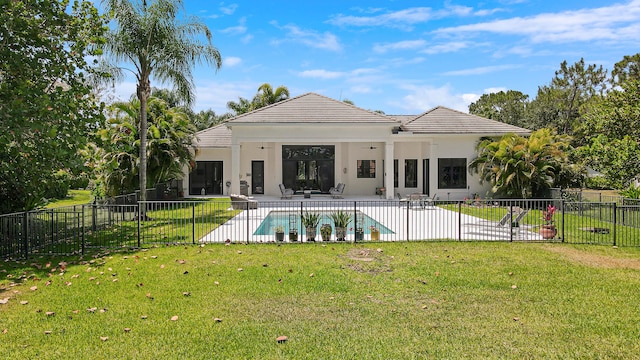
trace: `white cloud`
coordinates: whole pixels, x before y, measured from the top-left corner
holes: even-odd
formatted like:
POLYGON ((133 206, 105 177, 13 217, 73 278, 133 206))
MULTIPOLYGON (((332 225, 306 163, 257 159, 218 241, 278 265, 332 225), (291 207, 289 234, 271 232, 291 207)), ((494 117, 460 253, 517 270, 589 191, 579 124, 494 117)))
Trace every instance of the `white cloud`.
POLYGON ((354 93, 363 94, 368 94, 372 92, 374 90, 370 87, 365 85, 358 85, 350 87, 350 92, 354 93))
POLYGON ((230 27, 220 30, 221 33, 233 35, 240 35, 246 33, 247 29, 245 25, 246 21, 246 17, 242 17, 239 21, 239 24, 236 26, 230 27))
POLYGON ((129 101, 132 95, 136 94, 136 88, 137 84, 133 81, 129 81, 129 79, 126 81, 121 82, 114 85, 113 90, 114 101, 129 101))
POLYGON ((556 13, 547 13, 526 17, 519 17, 474 24, 439 29, 435 33, 448 34, 456 34, 485 32, 512 35, 519 35, 528 37, 534 42, 552 42, 561 43, 575 41, 611 40, 616 41, 626 40, 633 41, 637 40, 640 18, 640 0, 635 0, 622 4, 616 4, 597 8, 568 11, 556 13))
POLYGON ((444 72, 442 75, 449 76, 459 76, 478 75, 496 72, 516 68, 520 66, 514 65, 498 65, 496 66, 491 66, 479 67, 467 69, 444 72))
POLYGON ((321 69, 307 70, 299 72, 297 76, 308 78, 329 79, 346 78, 350 78, 352 80, 356 78, 374 74, 380 72, 376 69, 370 68, 359 68, 346 72, 332 71, 321 69))
POLYGON ((422 51, 423 53, 434 54, 456 52, 465 48, 469 47, 469 43, 465 42, 450 42, 448 43, 431 46, 426 49, 422 51))
POLYGON ((320 69, 315 69, 317 70, 308 70, 298 73, 299 76, 309 78, 330 79, 334 79, 339 78, 345 76, 346 73, 342 72, 329 71, 320 69))
POLYGON ((239 5, 236 4, 229 4, 231 5, 224 6, 224 5, 219 8, 222 13, 226 15, 230 15, 234 14, 239 5))
POLYGON ((404 40, 406 41, 401 41, 393 43, 382 44, 378 44, 373 47, 373 50, 378 53, 386 53, 387 51, 404 50, 410 50, 422 48, 426 45, 426 41, 422 40, 404 40))
POLYGON ((438 10, 428 7, 415 7, 394 11, 390 11, 378 15, 370 16, 358 16, 339 14, 332 17, 328 22, 333 25, 342 26, 372 27, 383 26, 408 30, 412 30, 414 25, 427 22, 431 20, 449 17, 478 16, 486 16, 501 10, 500 9, 480 10, 476 11, 471 7, 452 5, 445 5, 445 8, 438 10))
POLYGON ((227 57, 223 59, 223 65, 229 67, 233 67, 238 65, 242 63, 242 59, 238 57, 227 57))
POLYGON ((341 51, 342 47, 339 42, 338 37, 329 32, 319 33, 315 31, 302 29, 295 25, 289 25, 279 26, 275 21, 270 23, 276 27, 287 32, 284 39, 273 40, 273 43, 278 44, 287 41, 304 44, 305 45, 313 48, 317 48, 332 51, 341 51))
POLYGON ((498 93, 502 91, 504 92, 509 91, 504 87, 491 87, 483 90, 484 95, 485 94, 498 93))
POLYGON ((239 97, 251 98, 255 93, 260 84, 251 82, 229 82, 207 81, 206 83, 196 83, 196 102, 195 111, 210 109, 214 110, 219 115, 229 112, 226 107, 227 101, 237 101, 239 97))
POLYGON ((428 110, 440 105, 464 112, 468 112, 468 105, 480 97, 475 94, 456 94, 448 84, 441 87, 435 87, 428 85, 421 86, 409 85, 402 88, 410 93, 402 97, 402 103, 394 105, 404 109, 410 113, 420 113, 428 110))

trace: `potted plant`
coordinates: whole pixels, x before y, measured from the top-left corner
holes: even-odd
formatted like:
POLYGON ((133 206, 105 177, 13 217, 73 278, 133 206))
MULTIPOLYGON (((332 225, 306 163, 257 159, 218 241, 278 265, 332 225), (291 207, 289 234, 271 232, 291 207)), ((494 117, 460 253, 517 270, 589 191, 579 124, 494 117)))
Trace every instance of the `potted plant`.
POLYGON ((332 213, 331 212, 330 217, 333 221, 336 233, 336 241, 345 241, 347 229, 347 227, 352 218, 352 214, 342 210, 337 211, 332 213))
POLYGON ((284 230, 285 232, 284 226, 280 225, 278 225, 274 227, 275 237, 276 237, 276 241, 280 241, 280 242, 284 241, 284 230))
POLYGON ((320 227, 320 232, 322 239, 322 241, 328 241, 331 239, 332 229, 331 225, 329 224, 322 224, 321 229, 320 227))
POLYGON ((297 228, 290 228, 289 231, 289 240, 293 242, 297 241, 298 237, 298 232, 297 228))
POLYGON ((554 224, 553 218, 557 208, 550 204, 547 207, 547 209, 542 211, 542 219, 544 222, 539 231, 543 239, 551 239, 555 237, 557 233, 557 230, 554 224))
POLYGON ((317 227, 319 223, 320 219, 320 215, 316 213, 305 212, 305 213, 301 215, 301 223, 305 228, 307 241, 315 241, 316 236, 317 232, 317 227))
POLYGON ((371 235, 371 240, 374 241, 378 241, 380 238, 380 232, 378 228, 372 225, 369 228, 371 235))

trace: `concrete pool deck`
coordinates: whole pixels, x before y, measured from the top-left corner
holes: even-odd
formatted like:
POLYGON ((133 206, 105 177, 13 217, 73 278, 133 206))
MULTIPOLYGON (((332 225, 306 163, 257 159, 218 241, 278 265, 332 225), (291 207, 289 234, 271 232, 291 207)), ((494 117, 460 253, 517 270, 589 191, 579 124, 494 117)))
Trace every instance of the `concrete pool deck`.
MULTIPOLYGON (((258 210, 242 210, 234 217, 200 239, 199 243, 215 243, 227 241, 256 243, 275 242, 274 234, 260 235, 252 235, 271 211, 309 211, 314 212, 342 210, 353 211, 356 203, 357 209, 393 231, 393 234, 380 234, 380 241, 435 240, 488 241, 543 241, 541 235, 535 232, 535 228, 524 226, 512 229, 510 225, 502 226, 495 222, 445 209, 436 205, 407 208, 400 205, 397 200, 389 200, 370 197, 353 197, 337 200, 318 197, 307 199, 301 197, 283 201, 278 198, 256 197, 259 202, 258 210)), ((347 236, 347 241, 354 241, 353 224, 347 236)), ((303 230, 298 236, 298 242, 307 241, 303 230)), ((364 241, 371 241, 369 230, 365 229, 364 241)), ((318 228, 316 243, 321 239, 318 228)), ((289 242, 287 235, 284 242, 289 242)))

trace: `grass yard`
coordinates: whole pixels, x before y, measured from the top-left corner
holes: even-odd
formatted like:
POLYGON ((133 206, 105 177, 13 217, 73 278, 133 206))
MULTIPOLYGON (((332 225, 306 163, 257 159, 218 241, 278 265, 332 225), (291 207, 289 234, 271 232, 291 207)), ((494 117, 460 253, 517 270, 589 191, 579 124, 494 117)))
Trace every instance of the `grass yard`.
POLYGON ((55 208, 68 206, 81 205, 91 203, 92 199, 91 192, 90 190, 69 190, 68 196, 64 199, 52 199, 44 208, 55 208))
POLYGON ((183 359, 320 359, 507 358, 636 358, 640 352, 640 306, 640 249, 556 244, 423 242, 399 243, 329 244, 164 246, 131 253, 115 252, 84 259, 38 259, 23 263, 5 262, 0 265, 0 354, 1 358, 183 359), (277 336, 288 336, 288 342, 277 343, 277 336))

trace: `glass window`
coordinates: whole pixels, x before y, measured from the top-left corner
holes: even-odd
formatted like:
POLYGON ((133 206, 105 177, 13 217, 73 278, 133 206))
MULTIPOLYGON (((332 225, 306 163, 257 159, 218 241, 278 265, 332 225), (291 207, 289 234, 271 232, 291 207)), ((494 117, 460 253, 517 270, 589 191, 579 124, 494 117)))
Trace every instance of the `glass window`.
POLYGON ((466 168, 467 162, 465 158, 440 158, 438 161, 438 189, 444 189, 449 188, 458 189, 467 188, 467 172, 466 168))
POLYGON ((376 176, 376 161, 374 160, 358 160, 357 163, 357 178, 375 178, 376 176))
POLYGON ((417 159, 405 159, 405 188, 417 188, 417 166, 418 162, 417 159))

